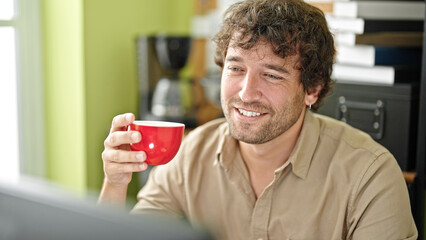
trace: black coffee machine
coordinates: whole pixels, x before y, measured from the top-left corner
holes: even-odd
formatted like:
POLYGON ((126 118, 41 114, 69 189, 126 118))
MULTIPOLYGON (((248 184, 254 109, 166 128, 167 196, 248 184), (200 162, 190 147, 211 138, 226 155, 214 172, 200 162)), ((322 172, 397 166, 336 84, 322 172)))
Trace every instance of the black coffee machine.
POLYGON ((179 122, 183 123, 189 128, 197 125, 191 101, 192 92, 191 81, 187 79, 180 79, 179 74, 180 70, 185 66, 190 52, 191 42, 191 38, 187 36, 153 35, 149 36, 140 36, 137 41, 139 81, 140 101, 140 119, 153 120, 159 120, 179 122))

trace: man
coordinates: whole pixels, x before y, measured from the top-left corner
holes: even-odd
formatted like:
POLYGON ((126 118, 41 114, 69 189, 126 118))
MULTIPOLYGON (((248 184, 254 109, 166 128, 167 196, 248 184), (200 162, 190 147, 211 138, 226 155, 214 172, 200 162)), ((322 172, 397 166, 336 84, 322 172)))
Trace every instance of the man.
MULTIPOLYGON (((222 69, 221 101, 226 121, 222 119, 212 121, 191 132, 185 139, 179 153, 171 163, 154 168, 147 183, 138 195, 139 201, 133 211, 159 211, 186 218, 192 222, 200 222, 208 226, 221 239, 415 239, 417 232, 411 213, 407 190, 400 168, 392 155, 367 135, 338 121, 312 113, 310 109, 317 109, 330 89, 331 82, 330 77, 335 50, 333 40, 321 11, 298 0, 249 0, 231 6, 225 14, 224 24, 215 39, 217 46, 216 62, 222 69)), ((114 117, 110 135, 106 140, 103 155, 105 178, 99 201, 124 204, 127 186, 131 179, 131 173, 145 170, 147 166, 142 162, 147 158, 143 152, 129 152, 129 143, 140 141, 141 137, 138 133, 121 131, 135 119, 131 113, 114 117)))

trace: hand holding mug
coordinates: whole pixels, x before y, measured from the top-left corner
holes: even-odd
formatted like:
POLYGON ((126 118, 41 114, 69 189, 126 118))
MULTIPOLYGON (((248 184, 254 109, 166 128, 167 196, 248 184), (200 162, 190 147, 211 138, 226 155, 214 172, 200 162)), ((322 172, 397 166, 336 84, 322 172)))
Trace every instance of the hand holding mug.
POLYGON ((130 145, 141 141, 141 134, 137 131, 126 131, 127 127, 135 120, 134 114, 128 113, 114 117, 110 131, 110 132, 104 143, 105 148, 102 154, 103 163, 104 167, 105 179, 110 184, 127 186, 131 180, 133 172, 139 172, 147 169, 147 163, 145 163, 146 157, 146 153, 142 151, 131 151, 130 145))

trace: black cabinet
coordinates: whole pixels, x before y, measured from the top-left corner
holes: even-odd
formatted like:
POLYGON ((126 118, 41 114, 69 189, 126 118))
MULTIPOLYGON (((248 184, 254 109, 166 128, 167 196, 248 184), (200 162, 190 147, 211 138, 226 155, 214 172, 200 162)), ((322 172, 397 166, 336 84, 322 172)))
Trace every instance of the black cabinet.
POLYGON ((426 37, 423 33, 423 47, 422 66, 422 70, 420 86, 419 105, 419 117, 417 135, 416 163, 416 171, 417 175, 415 180, 414 191, 414 216, 417 225, 419 229, 419 239, 423 239, 425 233, 424 232, 425 224, 424 226, 425 208, 425 178, 426 170, 425 166, 426 156, 425 152, 426 144, 426 37))
POLYGON ((333 89, 332 95, 327 98, 318 112, 325 115, 341 120, 369 134, 375 140, 387 148, 394 155, 403 171, 415 171, 416 165, 416 149, 417 137, 419 98, 419 83, 414 83, 387 85, 373 85, 342 83, 336 83, 333 89))

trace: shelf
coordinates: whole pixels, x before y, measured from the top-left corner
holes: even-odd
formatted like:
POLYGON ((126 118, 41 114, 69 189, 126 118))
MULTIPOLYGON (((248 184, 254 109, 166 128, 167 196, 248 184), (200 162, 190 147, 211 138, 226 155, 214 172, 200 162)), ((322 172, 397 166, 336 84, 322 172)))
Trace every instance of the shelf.
POLYGON ((405 181, 410 184, 410 183, 414 183, 415 179, 417 175, 417 172, 405 172, 404 170, 403 174, 405 181))

